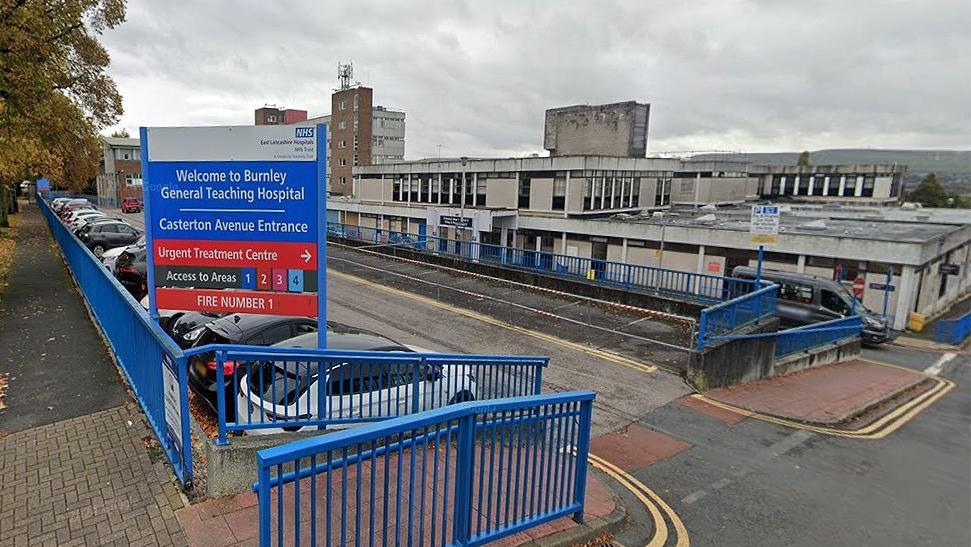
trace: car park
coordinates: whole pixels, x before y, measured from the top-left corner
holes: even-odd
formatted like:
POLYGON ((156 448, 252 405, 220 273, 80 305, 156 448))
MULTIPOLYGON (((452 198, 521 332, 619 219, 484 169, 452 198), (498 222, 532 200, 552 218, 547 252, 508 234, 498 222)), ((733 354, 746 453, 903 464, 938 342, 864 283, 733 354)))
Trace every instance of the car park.
MULTIPOLYGON (((340 409, 343 416, 367 417, 373 412, 396 408, 395 414, 407 414, 411 410, 405 406, 417 399, 424 410, 441 405, 475 400, 476 380, 471 368, 463 365, 444 367, 440 365, 428 366, 419 371, 420 382, 416 386, 413 368, 390 365, 369 365, 358 363, 344 363, 330 367, 324 378, 320 378, 314 365, 303 362, 266 361, 254 365, 240 378, 236 409, 242 418, 244 411, 247 421, 267 422, 304 416, 312 419, 317 417, 318 381, 326 382, 327 408, 340 409)), ((359 351, 400 352, 428 352, 423 349, 405 345, 370 331, 329 322, 327 338, 328 349, 359 351)), ((305 334, 273 345, 274 347, 303 348, 317 348, 317 335, 305 334)), ((267 433, 281 431, 298 431, 301 427, 289 427, 276 430, 272 428, 256 430, 250 433, 267 433)))
MULTIPOLYGON (((218 319, 201 326, 192 347, 199 347, 211 344, 236 344, 258 346, 268 346, 301 334, 317 332, 317 320, 312 318, 235 313, 218 319)), ((216 402, 217 382, 215 356, 213 351, 191 356, 188 371, 188 381, 191 388, 205 399, 214 407, 216 402)))
POLYGON ((121 211, 124 213, 137 213, 142 211, 143 207, 141 201, 136 198, 123 198, 121 205, 121 211))
POLYGON ((82 228, 78 235, 80 241, 97 256, 101 256, 107 249, 131 244, 138 240, 141 234, 138 230, 120 221, 91 224, 82 228))
MULTIPOLYGON (((843 285, 833 280, 811 275, 768 269, 762 269, 761 279, 779 285, 779 293, 777 303, 777 313, 784 327, 799 326, 836 319, 853 315, 860 315, 863 323, 862 336, 863 342, 869 344, 880 344, 893 339, 895 335, 890 327, 887 318, 871 311, 849 293, 843 285)), ((733 271, 733 276, 744 279, 755 279, 756 271, 750 267, 738 266, 733 271)))

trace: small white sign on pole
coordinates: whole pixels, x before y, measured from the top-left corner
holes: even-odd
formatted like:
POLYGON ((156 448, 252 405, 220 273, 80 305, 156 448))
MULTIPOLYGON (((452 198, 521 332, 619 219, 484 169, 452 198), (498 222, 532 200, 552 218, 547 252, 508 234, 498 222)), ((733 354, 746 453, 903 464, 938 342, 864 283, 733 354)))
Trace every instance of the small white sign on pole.
POLYGON ((181 454, 183 443, 182 434, 181 397, 175 365, 169 357, 163 354, 163 365, 162 370, 164 397, 164 410, 167 432, 177 451, 181 454))
POLYGON ((753 205, 752 209, 750 225, 750 242, 760 244, 774 244, 778 243, 778 236, 780 223, 781 211, 779 205, 753 205))

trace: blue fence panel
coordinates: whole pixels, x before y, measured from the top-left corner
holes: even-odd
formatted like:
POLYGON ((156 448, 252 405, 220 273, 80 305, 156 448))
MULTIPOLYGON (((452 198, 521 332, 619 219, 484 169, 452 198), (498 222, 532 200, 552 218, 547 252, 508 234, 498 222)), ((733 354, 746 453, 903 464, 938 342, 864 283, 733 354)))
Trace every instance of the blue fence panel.
POLYGON ((971 312, 954 319, 939 319, 935 327, 934 338, 936 342, 954 345, 961 344, 971 333, 971 312))
POLYGON ((568 515, 581 522, 584 505, 593 392, 576 392, 463 403, 262 450, 257 455, 258 480, 253 489, 258 493, 260 545, 308 544, 481 545, 568 515))
POLYGON ((829 344, 860 337, 862 330, 862 318, 856 315, 786 330, 775 333, 776 337, 775 357, 781 357, 816 348, 829 344))
POLYGON ((43 199, 39 199, 38 204, 85 299, 146 415, 182 484, 192 484, 192 462, 189 421, 186 359, 180 350, 154 321, 150 320, 147 312, 118 282, 92 253, 57 218, 43 199), (175 366, 177 373, 181 421, 175 434, 181 433, 181 445, 169 441, 165 411, 163 372, 163 361, 167 357, 175 366))
POLYGON ((540 394, 543 368, 548 365, 549 357, 427 354, 394 352, 371 352, 216 345, 209 345, 185 351, 189 363, 214 361, 217 379, 216 385, 219 443, 225 443, 227 433, 233 431, 343 426, 360 422, 376 421, 411 414, 460 402, 540 394))
POLYGON ((697 339, 698 350, 700 351, 707 345, 715 341, 715 337, 730 333, 776 315, 778 291, 778 285, 771 284, 756 291, 744 293, 751 286, 744 284, 737 284, 729 290, 730 294, 745 293, 732 299, 702 310, 699 321, 699 329, 697 339))
POLYGON ((723 301, 742 294, 756 291, 755 282, 745 279, 717 276, 572 256, 475 242, 459 241, 431 236, 397 232, 367 227, 337 224, 328 226, 329 232, 337 237, 381 244, 389 244, 409 248, 416 251, 428 252, 476 261, 492 263, 507 267, 531 270, 629 290, 644 291, 709 304, 723 301))

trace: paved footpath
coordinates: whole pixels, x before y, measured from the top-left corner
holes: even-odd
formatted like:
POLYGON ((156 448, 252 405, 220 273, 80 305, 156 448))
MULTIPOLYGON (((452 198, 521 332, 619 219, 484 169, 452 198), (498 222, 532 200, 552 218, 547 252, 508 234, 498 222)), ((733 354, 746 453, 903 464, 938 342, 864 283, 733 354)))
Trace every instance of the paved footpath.
POLYGON ((136 404, 130 398, 60 258, 51 247, 49 232, 36 205, 25 206, 16 238, 17 246, 8 286, 0 299, 0 372, 10 375, 5 409, 0 418, 0 545, 183 545, 187 542, 174 513, 184 505, 166 467, 145 447, 152 434, 136 404))

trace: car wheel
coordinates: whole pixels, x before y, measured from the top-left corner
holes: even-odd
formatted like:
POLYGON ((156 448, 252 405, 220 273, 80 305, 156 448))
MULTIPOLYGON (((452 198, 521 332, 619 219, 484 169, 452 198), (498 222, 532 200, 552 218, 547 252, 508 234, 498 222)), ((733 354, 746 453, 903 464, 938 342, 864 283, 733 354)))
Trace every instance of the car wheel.
POLYGON ((95 256, 100 258, 103 254, 105 250, 104 246, 100 245, 95 245, 92 249, 92 251, 95 256))
POLYGON ((457 394, 450 400, 448 404, 450 405, 464 402, 473 401, 475 400, 475 396, 469 391, 465 390, 457 394))

